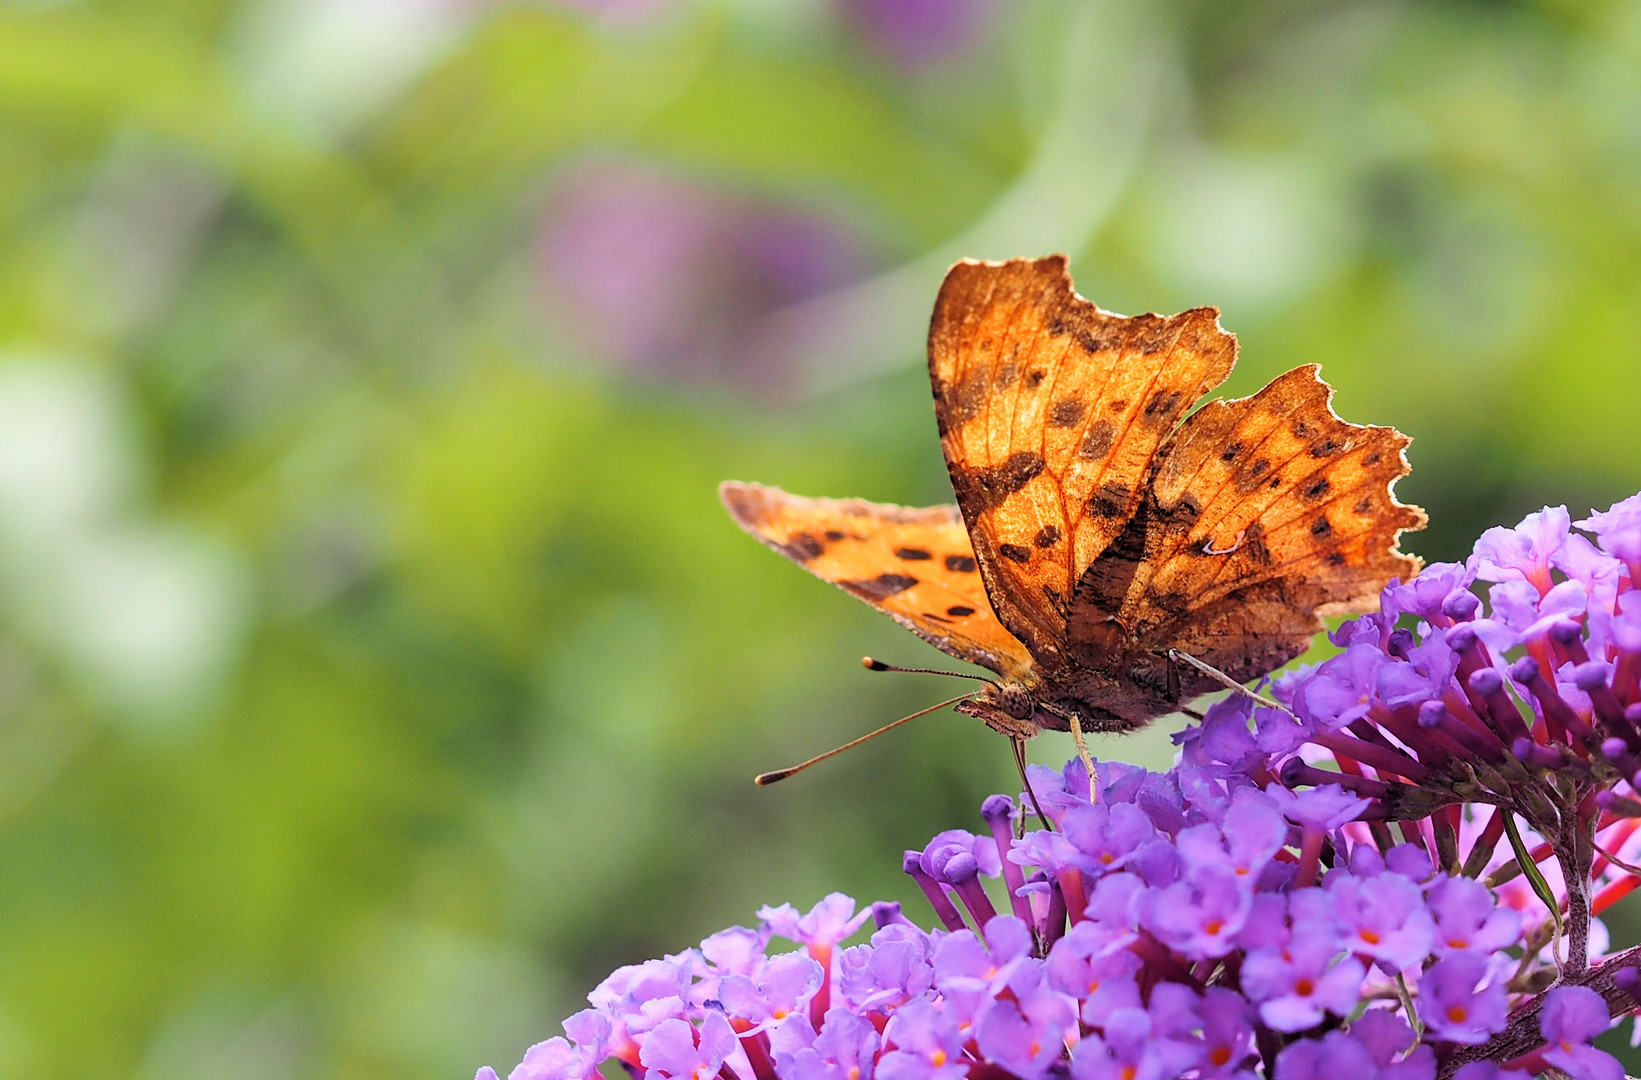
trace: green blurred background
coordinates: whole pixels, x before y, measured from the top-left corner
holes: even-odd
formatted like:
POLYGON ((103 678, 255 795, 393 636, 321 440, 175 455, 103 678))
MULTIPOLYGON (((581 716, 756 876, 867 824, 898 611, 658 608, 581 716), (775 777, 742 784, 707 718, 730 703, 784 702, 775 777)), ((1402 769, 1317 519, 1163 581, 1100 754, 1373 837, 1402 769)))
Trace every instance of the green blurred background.
MULTIPOLYGON (((1013 782, 1007 745, 971 720, 943 714, 785 785, 759 791, 750 779, 938 698, 943 683, 863 674, 860 654, 927 663, 933 650, 749 541, 720 511, 713 488, 728 477, 913 504, 949 500, 922 368, 922 336, 936 285, 951 259, 1069 251, 1081 292, 1120 312, 1219 304, 1244 356, 1227 390, 1246 394, 1286 367, 1320 360, 1346 419, 1395 424, 1416 437, 1401 494, 1433 517, 1408 546, 1430 558, 1461 557, 1478 531, 1547 502, 1603 506, 1640 487, 1641 5, 1633 3, 1156 2, 1078 4, 1043 0, 593 0, 561 5, 448 0, 15 0, 0 5, 0 1077, 465 1078, 484 1061, 507 1068, 613 966, 675 951, 785 899, 806 908, 828 890, 913 901, 898 855, 942 827, 976 826, 979 798, 1013 782)), ((1154 734, 1100 752, 1167 760, 1154 734)), ((1043 739, 1036 759, 1063 762, 1070 747, 1043 739)))

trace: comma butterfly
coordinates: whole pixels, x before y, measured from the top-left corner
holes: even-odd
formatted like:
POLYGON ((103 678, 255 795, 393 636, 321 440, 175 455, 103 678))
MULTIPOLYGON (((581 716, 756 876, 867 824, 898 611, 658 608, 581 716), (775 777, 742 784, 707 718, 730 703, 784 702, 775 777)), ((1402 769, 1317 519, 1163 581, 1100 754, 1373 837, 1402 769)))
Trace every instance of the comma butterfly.
POLYGON ((1328 614, 1366 610, 1390 578, 1410 579, 1421 563, 1397 549, 1399 533, 1424 526, 1424 513, 1393 498, 1392 484, 1408 472, 1407 438, 1392 428, 1346 424, 1330 409, 1331 390, 1311 364, 1284 373, 1251 397, 1195 404, 1230 374, 1238 347, 1210 306, 1174 315, 1117 316, 1075 294, 1063 255, 1034 260, 962 261, 949 270, 936 302, 927 345, 936 419, 958 505, 917 509, 868 502, 801 497, 756 484, 724 483, 721 496, 739 525, 781 554, 879 609, 949 655, 986 667, 1001 677, 954 707, 1016 740, 1047 730, 1128 732, 1219 686, 1213 670, 1240 684, 1268 673, 1304 651, 1328 614))

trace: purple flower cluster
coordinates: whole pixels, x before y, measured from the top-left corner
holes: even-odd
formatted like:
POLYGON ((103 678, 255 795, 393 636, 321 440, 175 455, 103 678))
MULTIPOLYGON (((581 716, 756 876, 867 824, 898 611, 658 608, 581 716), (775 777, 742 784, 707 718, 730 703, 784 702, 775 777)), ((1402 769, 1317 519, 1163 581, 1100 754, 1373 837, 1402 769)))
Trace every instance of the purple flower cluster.
POLYGON ((1529 514, 1515 529, 1488 529, 1465 564, 1431 564, 1412 583, 1391 582, 1378 611, 1342 625, 1331 637, 1343 651, 1320 665, 1282 676, 1271 689, 1286 710, 1252 707, 1246 698, 1225 700, 1211 709, 1202 726, 1184 735, 1184 761, 1220 774, 1239 774, 1288 787, 1333 783, 1370 801, 1355 832, 1387 842, 1394 821, 1403 836, 1428 848, 1448 872, 1495 876, 1555 856, 1555 865, 1515 880, 1511 901, 1537 924, 1550 921, 1551 907, 1566 907, 1570 918, 1568 962, 1579 969, 1589 954, 1580 926, 1641 882, 1625 865, 1640 843, 1641 803, 1634 795, 1641 776, 1641 514, 1641 494, 1575 524, 1563 506, 1529 514), (1518 816, 1526 823, 1506 852, 1497 849, 1518 816))
MULTIPOLYGON (((787 906, 763 909, 759 929, 730 929, 677 956, 619 970, 589 996, 593 1006, 565 1023, 566 1036, 534 1046, 510 1080, 591 1080, 601 1062, 616 1058, 635 1076, 736 1080, 1003 1080, 1266 1076, 1286 1080, 1319 1076, 1346 1055, 1363 1076, 1429 1080, 1465 1046, 1480 1046, 1506 1033, 1511 998, 1530 998, 1532 959, 1505 954, 1522 943, 1520 916, 1476 880, 1437 873, 1424 847, 1350 841, 1344 829, 1368 803, 1333 785, 1292 793, 1185 767, 1163 775, 1112 762, 1100 767, 1099 803, 1087 802, 1088 779, 1074 760, 1063 774, 1034 766, 1030 781, 1056 828, 1014 834, 1021 815, 1012 799, 994 795, 981 809, 990 833, 942 832, 904 864, 930 901, 941 927, 926 932, 889 903, 856 914, 854 901, 835 893, 803 916, 787 906), (876 926, 869 943, 838 948, 870 915, 876 926), (1006 899, 1000 914, 985 880, 1001 879, 1006 899), (774 936, 799 942, 795 952, 769 953, 774 936)), ((1576 1077, 1603 1080, 1623 1075, 1615 1059, 1587 1045, 1608 1024, 1606 1004, 1594 990, 1567 984, 1540 996, 1539 1056, 1576 1077)), ((1487 1080, 1503 1063, 1480 1061, 1464 1066, 1462 1080, 1487 1080)))
POLYGON ((1641 883, 1641 691, 1641 495, 1577 524, 1557 508, 1484 535, 1467 564, 1437 565, 1384 591, 1380 611, 1345 624, 1332 636, 1339 655, 1274 682, 1275 709, 1238 694, 1216 703, 1182 741, 1180 763, 1163 775, 1117 762, 1098 766, 1093 800, 1083 764, 1027 770, 1034 802, 993 795, 981 808, 985 832, 945 831, 902 863, 931 906, 937 926, 927 931, 886 902, 857 913, 854 900, 834 893, 804 915, 788 906, 763 909, 758 929, 732 928, 681 954, 616 971, 557 1037, 532 1048, 509 1080, 590 1080, 612 1059, 641 1080, 1140 1080, 1262 1078, 1270 1080, 1487 1080, 1555 1071, 1578 1080, 1622 1080, 1623 1066, 1591 1041, 1641 1004, 1641 946, 1610 956, 1597 912, 1641 883), (1027 830, 1026 804, 1041 807, 1042 827, 1027 830), (769 952, 775 937, 799 943, 797 951, 769 952), (871 919, 869 943, 845 944, 871 919))

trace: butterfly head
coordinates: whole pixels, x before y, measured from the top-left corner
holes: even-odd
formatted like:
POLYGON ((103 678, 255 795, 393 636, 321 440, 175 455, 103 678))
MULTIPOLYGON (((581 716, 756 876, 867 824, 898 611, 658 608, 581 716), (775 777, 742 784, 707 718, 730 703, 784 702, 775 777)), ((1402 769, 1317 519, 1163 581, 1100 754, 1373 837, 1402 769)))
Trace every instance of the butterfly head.
POLYGON ((978 694, 954 705, 956 711, 980 719, 995 731, 1014 738, 1032 737, 1046 725, 1040 722, 1042 707, 1031 689, 1019 683, 997 682, 987 684, 978 694))

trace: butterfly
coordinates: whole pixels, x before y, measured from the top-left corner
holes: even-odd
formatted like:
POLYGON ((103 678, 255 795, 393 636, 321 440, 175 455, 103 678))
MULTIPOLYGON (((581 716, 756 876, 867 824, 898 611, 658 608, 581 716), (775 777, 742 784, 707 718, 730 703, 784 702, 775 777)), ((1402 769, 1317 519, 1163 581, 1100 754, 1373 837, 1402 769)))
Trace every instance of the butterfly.
POLYGON ((1393 484, 1409 471, 1406 437, 1390 427, 1353 425, 1338 418, 1316 364, 1289 370, 1249 397, 1195 405, 1233 370, 1238 345, 1210 306, 1167 317, 1113 315, 1076 294, 1063 255, 1034 260, 962 261, 951 268, 937 296, 927 344, 935 417, 957 504, 917 509, 850 499, 806 498, 757 484, 726 482, 719 490, 729 512, 746 531, 799 565, 882 611, 936 647, 999 676, 954 707, 1018 741, 1046 730, 1130 732, 1227 682, 1242 684, 1269 673, 1306 650, 1326 615, 1368 610, 1391 578, 1411 579, 1421 563, 1398 549, 1399 533, 1424 526, 1424 512, 1394 499, 1393 484))

